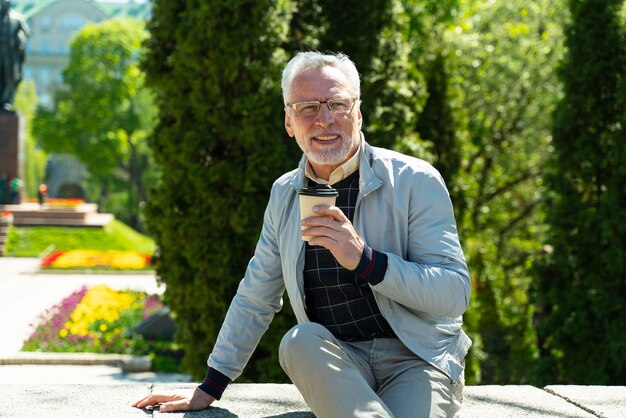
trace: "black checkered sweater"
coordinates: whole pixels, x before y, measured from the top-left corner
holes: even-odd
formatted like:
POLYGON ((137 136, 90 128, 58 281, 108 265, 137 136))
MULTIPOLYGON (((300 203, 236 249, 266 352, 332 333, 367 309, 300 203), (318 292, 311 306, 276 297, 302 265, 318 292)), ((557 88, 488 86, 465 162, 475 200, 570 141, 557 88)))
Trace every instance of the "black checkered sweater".
MULTIPOLYGON (((304 279, 307 315, 311 321, 324 325, 337 338, 344 341, 355 341, 370 340, 374 338, 396 337, 389 324, 381 314, 373 295, 369 282, 359 277, 355 271, 348 270, 340 266, 329 250, 319 246, 312 246, 307 243, 305 253, 304 279)), ((339 194, 336 204, 352 223, 353 219, 357 197, 359 190, 359 172, 357 171, 346 178, 333 185, 339 194)), ((309 179, 309 187, 318 184, 309 179)))

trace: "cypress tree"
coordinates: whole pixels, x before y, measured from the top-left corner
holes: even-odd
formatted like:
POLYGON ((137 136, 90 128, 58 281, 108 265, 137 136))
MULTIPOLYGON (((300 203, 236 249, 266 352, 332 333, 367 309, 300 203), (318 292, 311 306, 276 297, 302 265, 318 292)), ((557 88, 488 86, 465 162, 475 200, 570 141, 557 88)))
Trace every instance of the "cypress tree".
POLYGON ((546 256, 539 266, 537 317, 542 366, 540 379, 544 382, 561 383, 622 385, 626 383, 626 337, 623 331, 626 327, 626 227, 626 136, 624 131, 626 115, 626 45, 625 28, 619 16, 623 0, 569 0, 571 21, 566 28, 567 54, 561 69, 561 77, 564 84, 564 96, 555 114, 553 134, 554 152, 546 182, 553 195, 547 205, 547 217, 551 230, 551 238, 546 256))
MULTIPOLYGON (((148 85, 154 90, 159 110, 159 123, 148 142, 164 175, 151 191, 151 198, 146 210, 148 225, 158 243, 159 251, 157 271, 161 281, 166 284, 165 298, 175 315, 178 328, 177 338, 184 350, 183 368, 199 380, 206 370, 206 359, 211 350, 227 309, 255 247, 272 183, 279 175, 295 166, 301 152, 284 131, 280 78, 285 59, 278 48, 285 40, 289 16, 283 1, 263 0, 234 1, 228 0, 192 0, 186 1, 156 0, 153 4, 153 16, 149 22, 148 52, 143 61, 148 85)), ((241 380, 285 380, 275 355, 279 340, 288 325, 294 323, 288 312, 281 314, 271 327, 279 331, 269 333, 261 343, 241 380)))

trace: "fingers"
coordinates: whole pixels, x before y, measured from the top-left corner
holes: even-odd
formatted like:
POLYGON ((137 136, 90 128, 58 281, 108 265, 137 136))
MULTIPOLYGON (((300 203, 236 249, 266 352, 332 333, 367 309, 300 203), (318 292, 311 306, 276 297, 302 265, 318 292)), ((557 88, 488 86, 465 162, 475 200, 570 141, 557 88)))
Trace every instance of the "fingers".
POLYGON ((161 394, 157 393, 148 395, 132 404, 132 406, 139 408, 153 407, 157 405, 162 404, 173 401, 184 400, 184 397, 178 394, 161 394))
POLYGON ((335 206, 318 205, 313 208, 313 211, 321 216, 326 217, 330 217, 334 220, 341 222, 349 221, 345 215, 342 210, 335 206))
POLYGON ((139 408, 153 408, 159 405, 159 410, 163 412, 183 411, 200 410, 209 407, 216 399, 200 390, 196 389, 193 393, 185 394, 174 393, 166 394, 154 393, 156 394, 151 394, 135 402, 132 406, 139 408))
POLYGON ((340 209, 334 206, 330 207, 321 205, 314 208, 315 216, 311 216, 306 218, 301 221, 301 225, 308 227, 314 227, 323 226, 329 228, 329 229, 340 230, 342 226, 352 226, 349 220, 340 209))
POLYGON ((301 224, 304 228, 301 234, 310 237, 309 244, 323 247, 329 250, 333 255, 339 264, 348 269, 352 270, 357 267, 363 253, 365 244, 363 239, 357 234, 352 224, 346 217, 340 209, 334 206, 320 206, 313 209, 317 216, 308 217, 301 221, 301 224))

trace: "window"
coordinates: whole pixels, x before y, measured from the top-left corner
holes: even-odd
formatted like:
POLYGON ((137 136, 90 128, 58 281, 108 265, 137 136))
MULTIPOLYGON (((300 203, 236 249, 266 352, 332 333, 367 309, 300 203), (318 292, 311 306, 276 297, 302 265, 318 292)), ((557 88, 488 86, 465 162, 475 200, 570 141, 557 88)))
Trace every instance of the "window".
POLYGON ((49 30, 51 26, 51 18, 48 16, 43 16, 40 23, 41 23, 41 30, 45 32, 49 30))
POLYGON ((47 67, 42 67, 40 70, 40 77, 41 83, 45 85, 49 83, 50 81, 50 69, 47 67))
POLYGON ((26 66, 24 66, 24 79, 28 81, 33 79, 33 71, 30 67, 26 66))
POLYGON ((81 15, 74 13, 68 13, 60 19, 59 24, 59 29, 64 32, 71 33, 83 27, 86 23, 86 19, 81 15))

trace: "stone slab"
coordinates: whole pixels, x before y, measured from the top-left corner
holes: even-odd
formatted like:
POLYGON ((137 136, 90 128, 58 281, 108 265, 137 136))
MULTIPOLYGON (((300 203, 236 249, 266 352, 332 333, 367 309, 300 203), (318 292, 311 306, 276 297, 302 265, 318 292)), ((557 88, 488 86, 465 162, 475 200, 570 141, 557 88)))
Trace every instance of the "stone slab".
POLYGON ((599 417, 608 418, 622 418, 626 417, 626 387, 622 386, 597 386, 559 385, 551 385, 543 388, 548 392, 561 397, 578 406, 594 414, 599 417))
POLYGON ((462 418, 483 418, 524 417, 592 418, 595 416, 561 398, 536 387, 525 385, 510 385, 504 386, 486 385, 484 386, 472 386, 465 389, 462 413, 462 418))
MULTIPOLYGON (((150 415, 177 418, 227 418, 234 417, 257 418, 315 418, 293 385, 287 384, 231 384, 220 401, 205 411, 160 414, 158 410, 140 410, 131 406, 133 402, 150 393, 182 391, 191 391, 196 387, 196 383, 156 383, 151 390, 146 383, 88 384, 42 384, 33 382, 28 384, 0 384, 0 391, 3 395, 3 406, 0 410, 0 417, 44 417, 55 418, 78 417, 144 417, 150 415)), ((531 386, 474 386, 466 388, 462 418, 550 417, 569 418, 602 416, 589 413, 560 397, 531 386)), ((583 392, 584 398, 605 399, 615 388, 598 388, 598 392, 583 392)))
MULTIPOLYGON (((217 402, 209 409, 195 412, 163 413, 156 411, 138 409, 131 406, 133 402, 149 393, 148 385, 138 384, 92 385, 61 384, 57 385, 48 385, 31 384, 27 385, 0 385, 0 391, 3 395, 3 405, 0 409, 0 417, 31 417, 64 418, 71 417, 112 418, 157 416, 185 418, 259 417, 286 418, 315 418, 294 386, 285 384, 233 384, 228 389, 228 398, 217 402)), ((152 392, 163 390, 169 392, 176 391, 193 390, 197 384, 156 384, 152 392)))

